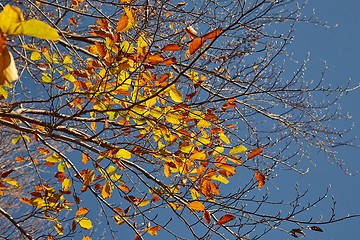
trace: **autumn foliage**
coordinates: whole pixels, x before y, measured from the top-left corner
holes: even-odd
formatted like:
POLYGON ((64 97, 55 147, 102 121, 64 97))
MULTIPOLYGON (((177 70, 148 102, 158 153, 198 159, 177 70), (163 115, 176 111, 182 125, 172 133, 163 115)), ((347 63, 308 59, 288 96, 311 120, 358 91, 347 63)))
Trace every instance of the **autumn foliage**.
MULTIPOLYGON (((24 149, 11 158, 35 168, 37 182, 27 194, 23 194, 17 199, 32 218, 45 218, 50 226, 49 230, 33 237, 27 234, 26 224, 14 223, 14 228, 28 238, 35 237, 53 239, 72 237, 76 239, 97 239, 106 228, 106 239, 116 238, 116 231, 125 232, 126 237, 143 240, 151 236, 189 238, 247 238, 255 221, 266 229, 272 229, 272 221, 285 222, 293 218, 286 216, 260 214, 261 208, 249 211, 243 201, 249 201, 258 204, 256 198, 260 195, 267 196, 266 187, 277 164, 298 172, 292 157, 284 157, 289 144, 287 137, 292 139, 291 148, 298 152, 304 151, 297 145, 299 141, 296 131, 300 133, 314 127, 310 122, 299 122, 298 117, 288 116, 274 105, 280 104, 295 105, 307 96, 292 89, 298 87, 285 84, 276 86, 269 82, 275 77, 276 61, 271 56, 280 56, 283 50, 281 46, 266 47, 275 40, 263 36, 266 44, 261 41, 260 28, 268 22, 261 17, 266 15, 276 23, 277 1, 264 1, 244 6, 239 2, 238 9, 244 8, 237 20, 226 22, 214 19, 213 24, 195 18, 194 4, 185 2, 153 1, 110 1, 98 2, 74 0, 51 3, 44 1, 32 1, 4 6, 0 16, 0 126, 13 134, 12 144, 24 149), (264 118, 273 122, 275 127, 266 128, 262 123, 264 118), (278 97, 278 92, 289 94, 282 99, 278 97), (251 192, 255 195, 248 198, 247 192, 251 192), (31 151, 36 151, 37 157, 33 157, 31 151), (30 152, 26 145, 33 144, 30 152)), ((20 187, 14 173, 18 170, 10 168, 0 171, 0 196, 11 187, 20 187)), ((286 232, 293 236, 305 235, 304 231, 295 228, 286 232)), ((303 112, 301 107, 292 110, 296 116, 302 116, 303 112)), ((310 145, 314 140, 304 137, 301 141, 310 145)), ((279 16, 286 22, 293 17, 279 16)), ((318 226, 307 230, 320 231, 318 226)))

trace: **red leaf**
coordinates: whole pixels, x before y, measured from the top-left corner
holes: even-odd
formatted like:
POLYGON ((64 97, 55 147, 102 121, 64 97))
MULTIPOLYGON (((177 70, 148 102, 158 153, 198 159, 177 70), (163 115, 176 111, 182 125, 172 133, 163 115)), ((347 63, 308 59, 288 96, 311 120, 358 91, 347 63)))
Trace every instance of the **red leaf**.
POLYGON ((234 219, 235 218, 234 216, 229 214, 226 214, 220 218, 217 222, 216 224, 218 225, 222 225, 234 219))
POLYGON ((189 50, 190 55, 194 54, 203 44, 205 41, 205 39, 203 38, 196 38, 190 43, 189 50))
POLYGON ((7 171, 3 172, 5 173, 1 173, 0 177, 2 178, 6 178, 10 173, 14 171, 15 170, 9 170, 7 171))
POLYGON ((251 159, 260 154, 264 151, 262 148, 257 148, 252 150, 251 150, 248 156, 247 155, 247 160, 251 159))

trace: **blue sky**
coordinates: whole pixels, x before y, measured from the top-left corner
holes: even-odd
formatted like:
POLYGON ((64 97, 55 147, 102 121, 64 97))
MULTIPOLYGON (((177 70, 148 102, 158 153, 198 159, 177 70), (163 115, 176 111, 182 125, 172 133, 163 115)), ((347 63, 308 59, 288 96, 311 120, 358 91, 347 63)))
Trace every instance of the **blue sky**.
MULTIPOLYGON (((308 51, 311 55, 307 70, 306 76, 310 79, 316 79, 320 77, 325 60, 328 68, 325 77, 327 82, 331 83, 345 85, 350 78, 353 86, 360 84, 359 76, 360 34, 360 20, 359 15, 360 1, 356 0, 330 0, 324 1, 314 0, 310 0, 305 12, 310 13, 314 10, 317 17, 323 22, 327 22, 329 26, 338 26, 327 29, 320 27, 315 27, 308 24, 300 24, 296 29, 294 42, 291 48, 298 60, 305 57, 308 51)), ((315 197, 323 192, 327 186, 331 185, 329 196, 334 195, 337 201, 337 217, 344 216, 348 214, 360 213, 359 201, 360 197, 359 185, 360 181, 360 175, 350 176, 346 175, 342 170, 327 160, 320 156, 314 156, 318 167, 313 168, 309 174, 305 177, 299 176, 298 180, 304 188, 307 183, 311 194, 315 197)), ((347 221, 326 226, 323 227, 325 233, 309 233, 306 239, 359 239, 359 234, 360 218, 355 218, 347 221)), ((351 135, 355 137, 360 135, 360 114, 358 105, 360 101, 360 88, 349 94, 344 96, 340 102, 344 113, 349 112, 352 117, 350 121, 337 123, 339 128, 344 127, 349 127, 353 122, 355 125, 351 135)), ((359 148, 354 148, 350 149, 342 150, 339 153, 344 160, 351 173, 355 173, 360 170, 359 148)), ((316 212, 320 213, 327 212, 326 205, 317 207, 316 212)), ((359 140, 354 141, 359 146, 359 140)))

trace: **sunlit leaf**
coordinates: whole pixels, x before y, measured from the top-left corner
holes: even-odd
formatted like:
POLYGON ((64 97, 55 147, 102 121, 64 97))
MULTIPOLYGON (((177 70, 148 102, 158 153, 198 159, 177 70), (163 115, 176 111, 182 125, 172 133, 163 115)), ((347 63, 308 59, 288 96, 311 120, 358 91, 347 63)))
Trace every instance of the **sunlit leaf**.
POLYGON ((17 187, 20 185, 18 183, 15 179, 11 178, 5 178, 0 181, 2 181, 10 185, 17 187))
POLYGON ((190 202, 187 206, 189 209, 197 211, 204 211, 205 209, 205 207, 201 202, 197 201, 194 201, 190 202))
POLYGON ((247 157, 247 160, 251 159, 260 154, 264 151, 262 148, 258 148, 251 150, 247 157))
POLYGON ((24 35, 38 38, 42 39, 53 40, 58 40, 60 37, 56 30, 44 22, 39 20, 31 19, 26 21, 25 22, 21 11, 18 7, 6 5, 3 10, 0 14, 0 27, 5 34, 18 35, 24 35))
POLYGON ((92 227, 92 223, 88 218, 84 217, 79 217, 74 219, 76 220, 74 221, 78 222, 81 227, 85 229, 91 229, 92 227))
POLYGON ((119 158, 130 159, 132 155, 132 153, 125 149, 121 149, 116 153, 116 157, 119 158))
POLYGON ((182 93, 178 90, 174 88, 171 88, 169 92, 170 96, 173 101, 178 103, 182 102, 182 93))
POLYGON ((224 152, 224 147, 222 147, 218 146, 217 148, 216 146, 212 155, 215 156, 219 154, 224 152))
POLYGON ((68 191, 71 185, 71 180, 67 178, 65 178, 62 183, 62 188, 64 191, 68 191))
POLYGON ((220 138, 224 143, 229 144, 230 144, 230 141, 226 135, 222 132, 221 132, 218 134, 220 138))
POLYGON ((216 224, 218 225, 222 225, 234 219, 235 218, 234 216, 229 214, 226 214, 220 218, 217 222, 216 224))
POLYGON ((207 158, 206 153, 203 151, 199 151, 201 152, 197 152, 190 155, 189 159, 193 161, 194 160, 201 160, 199 161, 203 160, 206 160, 207 158))
POLYGON ((243 153, 247 151, 247 148, 246 147, 242 145, 240 145, 233 147, 229 152, 229 154, 234 154, 243 153))
POLYGON ((229 180, 223 176, 221 175, 215 175, 210 178, 213 180, 218 181, 224 184, 228 184, 229 182, 229 180))
POLYGON ((91 237, 87 236, 85 236, 81 239, 84 240, 91 240, 91 237))
POLYGON ((198 191, 192 188, 191 190, 190 188, 190 192, 193 200, 195 200, 199 199, 201 195, 200 194, 198 191))

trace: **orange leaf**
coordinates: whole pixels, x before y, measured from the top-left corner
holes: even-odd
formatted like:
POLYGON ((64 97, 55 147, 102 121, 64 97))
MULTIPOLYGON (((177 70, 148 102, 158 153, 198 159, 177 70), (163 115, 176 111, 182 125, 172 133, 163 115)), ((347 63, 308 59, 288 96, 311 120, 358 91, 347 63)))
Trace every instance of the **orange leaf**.
POLYGON ((204 216, 203 217, 207 224, 208 223, 209 224, 211 220, 210 215, 210 214, 206 209, 204 212, 204 216))
POLYGON ((38 151, 44 155, 48 155, 50 152, 48 149, 42 148, 38 148, 38 151))
POLYGON ((87 164, 90 158, 86 153, 82 153, 82 162, 85 164, 87 164))
POLYGON ((204 211, 205 209, 205 207, 201 202, 197 201, 193 201, 189 203, 188 206, 189 209, 199 211, 204 211))
POLYGON ((130 29, 132 25, 128 18, 124 13, 120 18, 117 26, 116 29, 117 32, 122 32, 126 31, 130 29))
POLYGON ((167 177, 168 178, 171 174, 171 170, 169 165, 167 164, 165 164, 164 167, 164 173, 165 177, 167 177))
POLYGON ((247 155, 247 160, 248 160, 260 154, 264 151, 262 148, 257 148, 252 150, 251 150, 248 156, 247 155))
POLYGON ((222 28, 219 28, 215 30, 208 33, 203 37, 206 39, 208 39, 212 41, 218 36, 219 36, 222 31, 222 28))
POLYGON ((88 209, 84 207, 80 207, 77 211, 76 214, 76 216, 83 215, 87 213, 88 213, 88 209))
POLYGON ((147 232, 151 235, 153 236, 157 236, 158 234, 157 232, 161 230, 160 226, 155 226, 153 227, 148 227, 144 230, 147 232))
POLYGON ((175 44, 169 44, 165 46, 160 50, 165 51, 177 51, 181 49, 181 47, 179 45, 175 44))
POLYGON ((190 43, 189 50, 190 55, 194 54, 203 44, 205 41, 205 39, 203 38, 196 38, 190 43))
POLYGON ((265 176, 260 172, 256 172, 254 175, 256 179, 258 182, 258 188, 260 189, 264 186, 265 182, 265 176))
POLYGON ((153 65, 155 65, 159 63, 164 61, 164 59, 162 55, 161 54, 157 54, 153 55, 149 54, 148 55, 146 59, 147 62, 153 65))
POLYGON ((171 58, 166 59, 161 63, 167 66, 172 65, 176 63, 176 58, 175 57, 171 57, 171 58))
POLYGON ((218 225, 222 225, 234 219, 235 218, 234 216, 229 214, 226 214, 220 218, 217 222, 216 224, 218 225))

